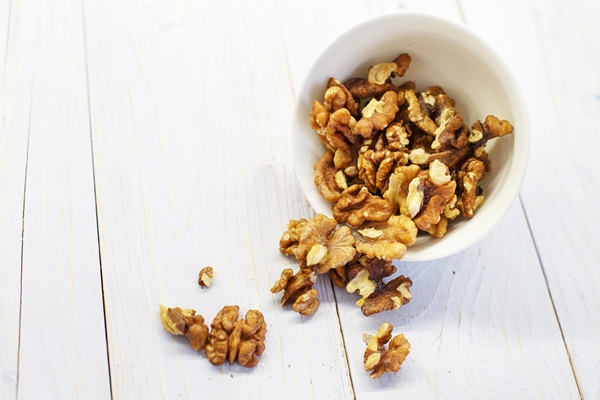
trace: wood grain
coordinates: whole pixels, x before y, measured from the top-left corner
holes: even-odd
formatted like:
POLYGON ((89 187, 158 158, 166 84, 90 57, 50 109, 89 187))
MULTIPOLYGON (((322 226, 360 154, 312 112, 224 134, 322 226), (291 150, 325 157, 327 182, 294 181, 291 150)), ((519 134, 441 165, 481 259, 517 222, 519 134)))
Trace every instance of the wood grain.
POLYGON ((27 31, 21 5, 11 5, 9 1, 1 1, 0 6, 0 69, 1 74, 0 100, 0 332, 0 398, 5 399, 15 398, 18 378, 18 355, 20 322, 21 276, 21 261, 24 195, 30 110, 31 106, 32 64, 28 50, 34 40, 27 31))
POLYGON ((600 398, 600 340, 599 251, 594 241, 599 235, 600 215, 594 207, 600 198, 595 162, 600 118, 600 52, 597 2, 555 0, 495 1, 335 0, 233 2, 78 0, 0 0, 0 359, 0 399, 61 398, 287 398, 561 398, 600 398), (280 295, 268 291, 284 267, 297 268, 297 262, 278 253, 278 241, 289 220, 313 216, 292 169, 289 132, 296 93, 312 62, 334 37, 370 16, 401 10, 429 11, 463 22, 488 39, 508 60, 528 100, 533 144, 529 172, 519 199, 497 227, 478 244, 454 256, 428 263, 397 262, 398 273, 412 277, 414 299, 398 311, 363 317, 355 303, 358 296, 336 288, 319 276, 320 309, 312 318, 303 317, 279 305, 280 295), (223 305, 238 304, 241 310, 260 309, 268 320, 267 349, 256 369, 211 365, 203 354, 194 354, 184 339, 167 334, 161 327, 158 310, 159 304, 196 308, 209 322, 223 305), (411 341, 411 352, 400 373, 373 381, 363 369, 363 332, 373 333, 386 320, 411 341), (202 290, 196 283, 198 271, 208 264, 216 269, 212 287, 202 290))
POLYGON ((351 389, 334 301, 329 284, 319 284, 324 299, 318 316, 309 320, 281 309, 278 297, 268 291, 283 269, 293 263, 278 253, 277 243, 289 219, 308 215, 308 208, 290 168, 287 138, 293 101, 282 47, 273 31, 271 3, 249 5, 177 3, 167 9, 158 2, 134 2, 126 4, 115 1, 101 4, 86 3, 86 26, 99 224, 113 390, 115 397, 197 397, 204 393, 225 397, 277 398, 283 393, 290 398, 352 397, 351 389), (268 323, 267 351, 256 369, 250 371, 235 365, 211 366, 204 356, 194 354, 185 342, 166 333, 159 322, 158 304, 194 308, 210 322, 219 309, 228 304, 238 304, 243 312, 252 308, 262 310, 268 323), (204 291, 196 284, 198 270, 207 264, 215 267, 214 285, 204 291))
POLYGON ((64 1, 53 5, 46 2, 33 1, 18 12, 27 10, 22 21, 26 26, 33 26, 34 43, 28 47, 34 65, 31 113, 29 125, 30 141, 28 156, 23 245, 21 328, 20 333, 18 397, 23 399, 44 398, 110 398, 110 392, 103 312, 89 127, 89 117, 81 9, 77 1, 64 1))

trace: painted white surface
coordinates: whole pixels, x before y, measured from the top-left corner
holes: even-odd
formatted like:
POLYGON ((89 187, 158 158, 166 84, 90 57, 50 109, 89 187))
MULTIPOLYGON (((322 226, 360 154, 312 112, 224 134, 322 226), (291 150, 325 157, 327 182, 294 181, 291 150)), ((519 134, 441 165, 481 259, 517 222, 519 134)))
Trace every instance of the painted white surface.
POLYGON ((0 398, 301 398, 594 398, 600 395, 598 264, 599 189, 594 164, 600 114, 596 4, 573 2, 377 1, 243 2, 139 1, 126 2, 0 0, 0 341, 0 398), (297 264, 278 252, 278 241, 288 220, 313 215, 292 171, 289 130, 296 92, 312 61, 333 36, 368 17, 401 9, 432 11, 469 24, 509 58, 529 98, 534 149, 521 198, 483 241, 456 255, 430 263, 398 263, 399 271, 413 278, 413 301, 395 312, 365 318, 354 304, 356 297, 319 279, 321 309, 309 319, 279 306, 279 296, 268 291, 282 269, 297 264), (196 308, 209 321, 227 303, 262 310, 268 323, 267 349, 256 369, 225 365, 218 368, 161 329, 158 304, 196 308), (413 349, 400 372, 373 382, 362 368, 362 332, 372 332, 386 319, 409 338, 413 349), (215 268, 214 286, 203 290, 196 283, 198 270, 208 264, 215 268))

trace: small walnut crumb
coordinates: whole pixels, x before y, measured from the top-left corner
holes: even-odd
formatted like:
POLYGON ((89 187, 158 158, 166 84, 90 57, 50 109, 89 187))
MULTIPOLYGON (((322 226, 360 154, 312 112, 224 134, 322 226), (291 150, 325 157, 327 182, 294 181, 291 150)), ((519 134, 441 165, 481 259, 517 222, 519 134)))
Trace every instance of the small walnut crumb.
POLYGON ((202 268, 199 273, 198 283, 202 288, 211 286, 214 274, 213 268, 211 266, 207 266, 207 267, 202 268))
POLYGON ((393 326, 385 321, 379 328, 376 334, 372 336, 367 334, 363 335, 363 339, 367 339, 368 341, 363 360, 365 371, 373 371, 369 376, 374 379, 381 377, 385 373, 394 372, 398 372, 410 351, 410 345, 402 333, 392 338, 393 326), (385 344, 389 344, 386 350, 385 344))

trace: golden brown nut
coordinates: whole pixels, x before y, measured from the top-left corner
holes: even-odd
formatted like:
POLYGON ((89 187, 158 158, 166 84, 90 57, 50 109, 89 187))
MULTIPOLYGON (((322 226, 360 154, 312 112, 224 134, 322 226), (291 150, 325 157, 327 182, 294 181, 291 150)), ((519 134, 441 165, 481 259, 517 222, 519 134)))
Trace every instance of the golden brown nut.
POLYGON ((513 126, 508 121, 499 119, 492 115, 487 115, 482 125, 479 120, 474 123, 471 128, 471 133, 468 138, 468 141, 473 144, 475 157, 479 157, 483 151, 483 149, 489 140, 507 135, 513 133, 513 126))
POLYGON ((201 314, 196 315, 195 310, 189 309, 182 309, 178 307, 174 308, 168 308, 160 304, 160 309, 161 321, 165 330, 174 335, 183 335, 187 337, 192 347, 196 350, 202 349, 205 345, 208 334, 208 328, 204 323, 204 319, 201 314))
POLYGON ((246 314, 245 318, 237 320, 231 333, 229 339, 229 346, 227 355, 229 364, 232 365, 236 359, 243 367, 252 368, 258 364, 258 357, 265 351, 265 341, 267 329, 263 314, 257 310, 249 310, 246 314))
POLYGON ((342 106, 349 111, 354 118, 358 118, 358 113, 360 104, 355 100, 351 93, 346 87, 346 86, 335 78, 331 77, 327 83, 327 88, 338 87, 343 91, 345 95, 345 104, 342 106))
POLYGON ((385 221, 392 214, 393 208, 390 202, 382 198, 373 196, 365 186, 359 185, 353 185, 342 192, 342 196, 332 208, 333 215, 336 221, 340 223, 347 223, 355 227, 362 225, 366 221, 385 221))
POLYGON ((311 289, 298 297, 294 303, 292 307, 294 311, 299 313, 305 316, 311 316, 315 313, 318 308, 320 303, 318 299, 318 291, 315 289, 311 289))
MULTIPOLYGON (((316 100, 314 100, 312 104, 312 108, 310 114, 310 122, 312 129, 316 131, 319 135, 324 137, 326 127, 329 120, 329 116, 330 114, 326 107, 323 104, 316 100)), ((324 139, 321 140, 324 141, 324 139)))
POLYGON ((198 283, 202 288, 211 286, 214 275, 214 271, 212 267, 208 266, 203 268, 202 268, 199 273, 198 283))
POLYGON ((408 215, 408 212, 406 204, 406 200, 408 193, 409 185, 412 180, 417 177, 420 171, 420 166, 413 164, 406 166, 398 166, 390 176, 388 182, 388 189, 384 192, 383 197, 391 203, 395 210, 399 210, 402 215, 408 215))
POLYGON ((218 312, 211 324, 211 331, 208 340, 208 342, 205 347, 205 351, 209 361, 214 365, 222 365, 226 359, 228 353, 230 336, 233 331, 239 315, 239 306, 235 305, 236 306, 226 306, 218 312))
POLYGON ((357 77, 347 80, 344 84, 346 88, 350 91, 354 98, 361 99, 366 99, 372 97, 380 96, 381 95, 390 89, 392 85, 389 83, 379 84, 371 83, 366 79, 357 77))
POLYGON ((336 181, 336 170, 333 159, 334 157, 331 152, 326 152, 314 165, 314 182, 320 194, 326 200, 333 203, 339 200, 341 196, 340 190, 341 190, 336 181))
POLYGON ((380 130, 384 129, 393 121, 395 116, 398 111, 398 106, 397 93, 393 91, 388 91, 383 94, 380 100, 373 99, 362 109, 362 116, 355 125, 354 129, 355 133, 365 138, 371 138, 380 130))
POLYGON ((484 197, 482 190, 477 184, 485 177, 486 169, 484 164, 482 161, 475 158, 469 158, 460 168, 457 177, 459 184, 459 189, 462 190, 462 194, 457 206, 465 217, 470 218, 474 217, 474 212, 483 201, 484 197))
POLYGON ((202 315, 198 314, 192 309, 170 308, 160 305, 160 311, 161 321, 165 330, 170 333, 176 335, 184 335, 189 341, 192 348, 197 351, 203 349, 206 343, 208 336, 208 328, 202 315))
POLYGON ((408 69, 411 59, 409 55, 405 53, 399 55, 396 59, 389 63, 383 63, 377 64, 369 68, 367 79, 369 83, 383 85, 394 75, 402 77, 408 69))
POLYGON ((374 379, 381 377, 384 373, 395 372, 399 371, 402 365, 410 351, 410 345, 402 333, 392 338, 393 326, 385 321, 379 328, 377 332, 374 336, 366 335, 367 347, 364 354, 364 365, 365 371, 373 371, 369 376, 374 379), (384 348, 387 343, 389 348, 384 348))
POLYGON ((329 270, 344 266, 353 259, 356 253, 355 245, 355 240, 351 229, 346 226, 342 226, 328 239, 326 243, 317 245, 313 247, 307 256, 307 266, 315 265, 315 272, 320 275, 329 271, 329 270))
POLYGON ((280 240, 279 247, 280 252, 287 255, 293 255, 297 247, 300 240, 300 233, 301 233, 308 220, 304 219, 300 219, 298 220, 290 220, 288 223, 287 230, 282 236, 280 240))
POLYGON ((378 258, 387 261, 402 259, 406 253, 407 247, 413 244, 416 240, 418 230, 413 221, 409 218, 403 215, 394 215, 382 222, 372 222, 362 225, 358 232, 364 239, 356 242, 356 250, 360 253, 364 254, 370 257, 378 258))
MULTIPOLYGON (((421 191, 424 197, 418 214, 413 219, 416 225, 419 229, 427 232, 432 231, 433 227, 439 223, 444 212, 445 206, 452 201, 456 188, 456 182, 452 180, 448 168, 442 163, 436 160, 430 164, 430 167, 426 174, 421 175, 421 180, 417 190, 421 191)), ((437 237, 442 237, 445 232, 442 227, 438 227, 437 233, 437 237)))
POLYGON ((412 122, 416 124, 418 128, 430 135, 435 137, 435 132, 438 127, 423 107, 416 94, 413 90, 406 90, 405 93, 405 98, 408 105, 408 119, 412 122))
POLYGON ((366 316, 367 316, 384 311, 394 310, 408 303, 412 298, 412 294, 409 289, 412 285, 411 279, 402 275, 385 284, 384 286, 378 286, 375 291, 366 298, 361 306, 361 312, 366 316))
POLYGON ((312 288, 316 281, 316 276, 314 272, 306 268, 301 268, 297 273, 292 275, 293 271, 290 268, 283 270, 280 278, 271 289, 272 294, 282 291, 284 291, 281 301, 281 306, 294 303, 297 298, 312 288))

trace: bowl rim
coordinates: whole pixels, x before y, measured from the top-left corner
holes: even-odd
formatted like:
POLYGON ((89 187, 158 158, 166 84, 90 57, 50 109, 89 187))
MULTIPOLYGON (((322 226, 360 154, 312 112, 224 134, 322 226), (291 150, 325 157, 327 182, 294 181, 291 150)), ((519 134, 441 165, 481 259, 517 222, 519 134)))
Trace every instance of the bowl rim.
MULTIPOLYGON (((352 36, 357 32, 386 20, 413 18, 446 26, 468 36, 490 55, 495 64, 484 63, 495 75, 507 95, 511 111, 515 114, 512 123, 519 119, 519 147, 516 146, 516 139, 511 151, 512 163, 506 178, 511 180, 513 189, 509 192, 504 192, 502 197, 510 197, 509 201, 502 202, 503 208, 495 209, 492 217, 488 216, 486 223, 482 225, 480 234, 474 235, 454 246, 438 246, 435 252, 426 256, 412 257, 409 246, 403 259, 397 261, 407 262, 432 261, 456 254, 468 248, 481 241, 504 216, 516 201, 526 176, 531 150, 531 136, 528 106, 522 88, 518 85, 515 73, 495 47, 481 35, 463 23, 450 18, 429 12, 417 11, 396 11, 382 14, 368 18, 352 26, 335 37, 329 44, 324 47, 314 59, 298 87, 292 118, 291 149, 295 149, 293 143, 299 133, 298 124, 303 106, 302 93, 309 89, 309 84, 326 54, 346 40, 346 36, 352 36)), ((312 210, 317 213, 306 192, 305 183, 298 177, 297 164, 295 160, 296 155, 292 150, 292 162, 295 175, 312 210)))

